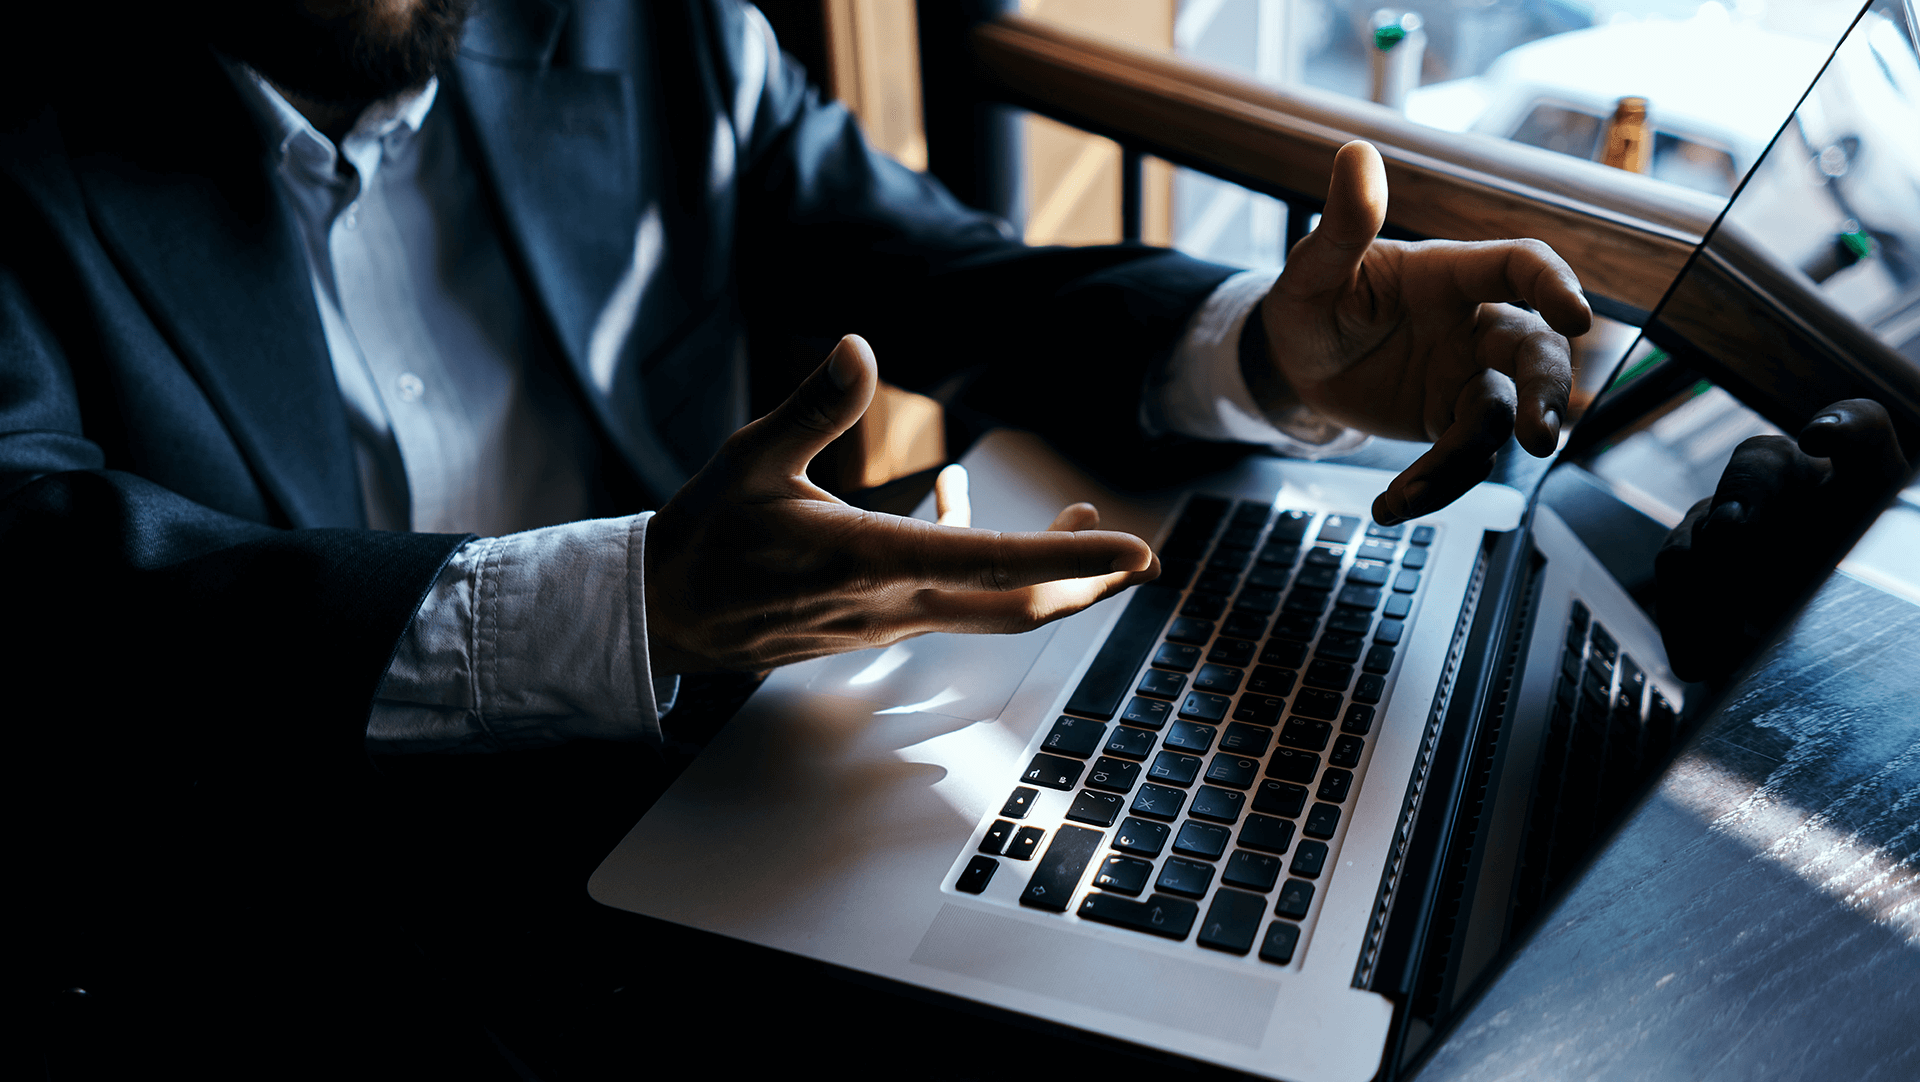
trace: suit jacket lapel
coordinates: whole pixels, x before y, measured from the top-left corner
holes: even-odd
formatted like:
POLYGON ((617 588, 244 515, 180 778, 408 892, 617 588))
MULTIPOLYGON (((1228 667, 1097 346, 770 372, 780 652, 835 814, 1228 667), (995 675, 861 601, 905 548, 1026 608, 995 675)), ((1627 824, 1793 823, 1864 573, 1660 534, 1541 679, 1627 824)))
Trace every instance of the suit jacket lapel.
POLYGON ((174 83, 180 94, 166 103, 174 122, 160 129, 129 99, 125 114, 83 116, 73 164, 101 240, 221 416, 289 526, 364 525, 364 512, 347 426, 301 251, 291 222, 265 167, 257 131, 224 73, 210 55, 174 83))
POLYGON ((647 417, 638 366, 628 361, 663 331, 679 323, 687 309, 665 267, 666 234, 659 203, 639 166, 632 81, 622 73, 553 67, 551 60, 567 10, 546 0, 507 0, 482 7, 470 25, 461 55, 448 81, 471 118, 470 131, 498 200, 510 250, 516 254, 559 347, 603 426, 640 477, 660 496, 671 495, 687 475, 658 439, 647 417))

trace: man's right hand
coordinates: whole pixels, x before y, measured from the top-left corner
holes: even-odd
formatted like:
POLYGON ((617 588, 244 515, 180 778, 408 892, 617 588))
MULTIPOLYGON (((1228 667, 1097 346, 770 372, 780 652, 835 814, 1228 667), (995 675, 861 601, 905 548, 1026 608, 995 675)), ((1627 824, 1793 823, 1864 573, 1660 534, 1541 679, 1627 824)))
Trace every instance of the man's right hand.
POLYGON ((828 654, 881 646, 927 632, 1026 632, 1158 575, 1159 562, 1143 540, 1128 534, 1075 528, 1098 523, 1085 504, 1067 509, 1047 532, 1005 533, 935 524, 852 508, 813 484, 804 471, 814 456, 863 416, 878 383, 871 348, 857 336, 848 336, 784 404, 740 430, 649 522, 644 543, 647 636, 654 676, 714 670, 756 671, 828 654))

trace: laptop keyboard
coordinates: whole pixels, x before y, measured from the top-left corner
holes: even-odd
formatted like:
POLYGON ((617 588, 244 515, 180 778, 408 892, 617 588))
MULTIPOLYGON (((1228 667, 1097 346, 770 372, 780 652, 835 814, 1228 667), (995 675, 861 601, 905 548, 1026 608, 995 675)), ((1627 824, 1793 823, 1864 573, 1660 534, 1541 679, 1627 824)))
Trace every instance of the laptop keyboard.
POLYGON ((1528 831, 1515 920, 1523 923, 1558 883, 1573 872, 1597 839, 1647 779, 1664 766, 1676 743, 1679 723, 1674 708, 1583 601, 1573 601, 1528 831))
POLYGON ((1043 733, 1005 805, 980 828, 954 888, 983 895, 997 876, 1025 876, 1017 904, 1223 951, 1285 965, 1295 960, 1336 859, 1345 815, 1358 788, 1435 535, 1433 526, 1380 528, 1360 516, 1277 509, 1266 503, 1194 496, 1161 549, 1162 577, 1137 590, 1057 719, 1043 733))

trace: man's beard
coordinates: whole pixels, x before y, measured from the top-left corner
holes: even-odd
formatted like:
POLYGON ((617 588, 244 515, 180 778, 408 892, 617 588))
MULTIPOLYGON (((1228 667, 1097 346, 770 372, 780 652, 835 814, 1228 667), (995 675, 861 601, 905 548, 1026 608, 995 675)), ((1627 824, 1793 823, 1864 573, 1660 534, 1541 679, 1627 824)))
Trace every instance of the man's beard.
POLYGON ((228 0, 210 5, 208 33, 214 46, 287 90, 331 105, 360 106, 424 85, 448 64, 458 51, 464 27, 475 0, 416 0, 400 15, 388 13, 395 0, 228 0))

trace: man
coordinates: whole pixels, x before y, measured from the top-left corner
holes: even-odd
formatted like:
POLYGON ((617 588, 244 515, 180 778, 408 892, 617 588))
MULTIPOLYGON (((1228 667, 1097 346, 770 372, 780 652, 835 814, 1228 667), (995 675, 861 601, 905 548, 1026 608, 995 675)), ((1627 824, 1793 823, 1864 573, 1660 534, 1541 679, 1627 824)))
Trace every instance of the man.
POLYGON ((1308 442, 1343 427, 1438 442, 1376 502, 1383 522, 1433 511, 1478 481, 1511 432, 1536 455, 1554 448, 1569 386, 1566 342, 1589 318, 1572 272, 1541 245, 1370 245, 1385 214, 1384 175, 1369 147, 1342 151, 1323 223, 1276 284, 1143 247, 1026 250, 931 183, 870 152, 842 110, 817 102, 751 10, 729 1, 497 0, 472 16, 455 0, 239 0, 204 5, 180 26, 132 5, 96 26, 20 36, 0 142, 0 553, 13 571, 5 650, 27 776, 14 790, 48 936, 24 971, 51 988, 136 969, 146 983, 181 958, 225 959, 188 982, 212 1002, 231 1003, 238 973, 266 981, 289 965, 236 950, 237 929, 330 974, 391 958, 357 931, 393 903, 366 848, 384 827, 365 799, 366 748, 510 748, 582 736, 664 739, 675 673, 767 666, 935 630, 1012 631, 1069 613, 1155 573, 1146 546, 1071 508, 1048 534, 994 535, 853 512, 805 480, 806 461, 862 413, 883 360, 895 381, 920 386, 966 368, 1011 417, 1080 441, 1164 435, 1308 442), (743 428, 747 358, 801 336, 849 334, 781 408, 743 428), (152 884, 134 913, 119 903, 124 883, 152 884), (209 915, 210 898, 270 908, 209 915))

